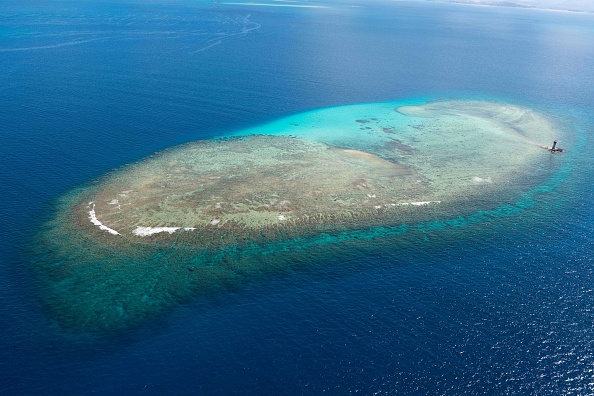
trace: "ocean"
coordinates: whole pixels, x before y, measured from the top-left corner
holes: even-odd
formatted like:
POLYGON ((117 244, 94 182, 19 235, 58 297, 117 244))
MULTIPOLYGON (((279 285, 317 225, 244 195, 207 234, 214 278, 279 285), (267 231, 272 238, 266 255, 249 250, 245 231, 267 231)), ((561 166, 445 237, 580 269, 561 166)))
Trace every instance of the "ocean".
POLYGON ((594 166, 588 153, 594 128, 594 14, 405 1, 267 2, 248 4, 198 1, 8 1, 0 4, 0 184, 3 188, 0 203, 0 318, 0 393, 5 394, 418 394, 594 394, 593 305, 594 166), (55 321, 43 298, 44 284, 28 255, 43 224, 55 215, 58 199, 81 185, 89 185, 107 173, 168 148, 192 141, 238 134, 325 108, 373 103, 468 99, 496 101, 524 106, 552 116, 560 129, 559 145, 567 152, 542 155, 554 171, 511 204, 455 226, 419 228, 418 242, 402 247, 383 229, 356 243, 336 239, 322 249, 309 249, 293 267, 177 303, 138 326, 105 334, 71 331, 55 321))

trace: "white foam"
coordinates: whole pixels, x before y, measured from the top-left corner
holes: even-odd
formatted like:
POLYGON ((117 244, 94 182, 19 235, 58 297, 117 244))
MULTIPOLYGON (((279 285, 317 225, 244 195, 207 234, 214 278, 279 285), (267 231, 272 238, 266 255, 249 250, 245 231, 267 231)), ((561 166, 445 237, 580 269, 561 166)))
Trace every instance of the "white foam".
POLYGON ((108 36, 103 38, 97 38, 85 40, 77 40, 60 43, 56 44, 41 46, 22 47, 12 48, 0 48, 0 52, 7 52, 28 51, 48 49, 59 48, 59 47, 76 45, 88 43, 97 41, 101 41, 110 39, 108 36))
POLYGON ((412 202, 409 204, 416 206, 422 206, 432 204, 441 203, 441 201, 426 201, 422 202, 412 202))
POLYGON ((159 233, 164 232, 171 234, 176 231, 180 229, 182 227, 141 227, 137 226, 135 230, 132 231, 132 233, 138 236, 148 236, 159 233))
POLYGON ((116 199, 112 199, 108 204, 112 205, 116 205, 119 204, 119 200, 116 199))
POLYGON ((286 216, 282 215, 279 215, 278 218, 279 220, 283 221, 287 219, 286 216))
POLYGON ((442 202, 440 201, 421 201, 419 202, 408 202, 393 204, 390 205, 395 206, 405 206, 409 205, 418 206, 423 206, 433 204, 438 204, 442 202))
POLYGON ((120 235, 120 233, 115 230, 108 227, 104 225, 97 219, 95 209, 95 204, 92 202, 88 203, 93 205, 92 209, 89 212, 89 218, 92 224, 99 226, 100 229, 108 232, 113 235, 120 235))
POLYGON ((222 43, 222 40, 215 40, 217 41, 212 42, 205 46, 199 49, 192 52, 190 53, 197 53, 205 51, 209 49, 222 43))
MULTIPOLYGON (((223 43, 224 40, 240 35, 244 35, 248 34, 252 31, 261 28, 261 25, 250 20, 250 15, 248 15, 241 21, 244 25, 239 32, 224 34, 213 39, 205 41, 204 46, 194 51, 189 52, 192 54, 194 54, 205 51, 211 48, 223 43)), ((221 178, 221 176, 213 176, 208 179, 217 179, 221 178)), ((242 5, 245 3, 241 3, 242 5)))
POLYGON ((193 231, 197 229, 196 227, 185 227, 184 230, 187 231, 193 231))
POLYGON ((221 220, 219 219, 214 219, 211 221, 211 225, 215 225, 219 224, 221 220))

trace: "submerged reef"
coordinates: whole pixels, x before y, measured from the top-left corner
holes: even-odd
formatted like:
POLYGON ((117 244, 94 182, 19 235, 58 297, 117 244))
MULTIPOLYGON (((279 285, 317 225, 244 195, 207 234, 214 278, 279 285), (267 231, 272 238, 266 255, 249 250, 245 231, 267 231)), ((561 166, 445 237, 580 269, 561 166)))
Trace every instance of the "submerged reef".
POLYGON ((321 259, 316 250, 325 245, 323 254, 341 254, 338 245, 350 235, 381 235, 383 229, 405 241, 407 226, 424 221, 453 218, 496 206, 537 185, 548 174, 539 164, 543 155, 542 143, 554 140, 555 128, 545 117, 529 109, 497 103, 473 101, 445 101, 406 105, 390 103, 337 107, 297 115, 219 139, 193 142, 167 150, 106 175, 94 184, 77 188, 58 200, 54 217, 45 224, 32 243, 32 264, 41 281, 41 295, 51 316, 60 326, 78 331, 101 332, 125 328, 141 322, 180 301, 196 295, 235 287, 253 276, 299 266, 310 266, 321 259))

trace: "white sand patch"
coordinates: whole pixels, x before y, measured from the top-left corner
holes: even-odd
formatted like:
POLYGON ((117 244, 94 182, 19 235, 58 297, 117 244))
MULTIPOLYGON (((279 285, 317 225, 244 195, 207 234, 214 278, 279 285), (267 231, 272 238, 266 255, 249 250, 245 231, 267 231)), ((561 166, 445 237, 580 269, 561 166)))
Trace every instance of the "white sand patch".
POLYGON ((376 194, 367 194, 367 197, 370 198, 376 198, 376 194))
POLYGON ((136 227, 136 229, 132 231, 132 233, 138 236, 148 236, 159 233, 164 232, 171 234, 176 231, 180 229, 182 227, 136 227))
POLYGON ((211 225, 215 225, 219 224, 221 220, 219 219, 214 219, 211 221, 211 225))
POLYGON ((215 208, 218 209, 222 208, 221 207, 221 203, 219 202, 218 202, 215 204, 215 208))
POLYGON ((100 229, 108 232, 113 235, 120 235, 120 233, 115 230, 108 227, 104 225, 97 219, 95 209, 95 204, 92 202, 88 203, 93 205, 91 210, 89 212, 89 218, 92 224, 99 226, 100 229))
POLYGON ((481 178, 476 176, 472 178, 472 181, 476 183, 492 183, 492 179, 490 177, 486 178, 481 178))

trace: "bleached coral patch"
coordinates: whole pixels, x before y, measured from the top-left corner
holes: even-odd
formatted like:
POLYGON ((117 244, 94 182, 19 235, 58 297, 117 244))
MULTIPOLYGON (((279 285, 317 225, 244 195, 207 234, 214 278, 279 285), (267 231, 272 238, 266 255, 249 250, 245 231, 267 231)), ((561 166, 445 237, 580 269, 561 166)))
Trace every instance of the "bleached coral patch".
POLYGON ((476 176, 472 178, 472 181, 476 183, 492 183, 492 179, 490 177, 486 178, 481 178, 476 176))
POLYGON ((132 231, 133 234, 142 237, 164 232, 171 234, 180 229, 182 227, 136 227, 136 229, 132 231))

